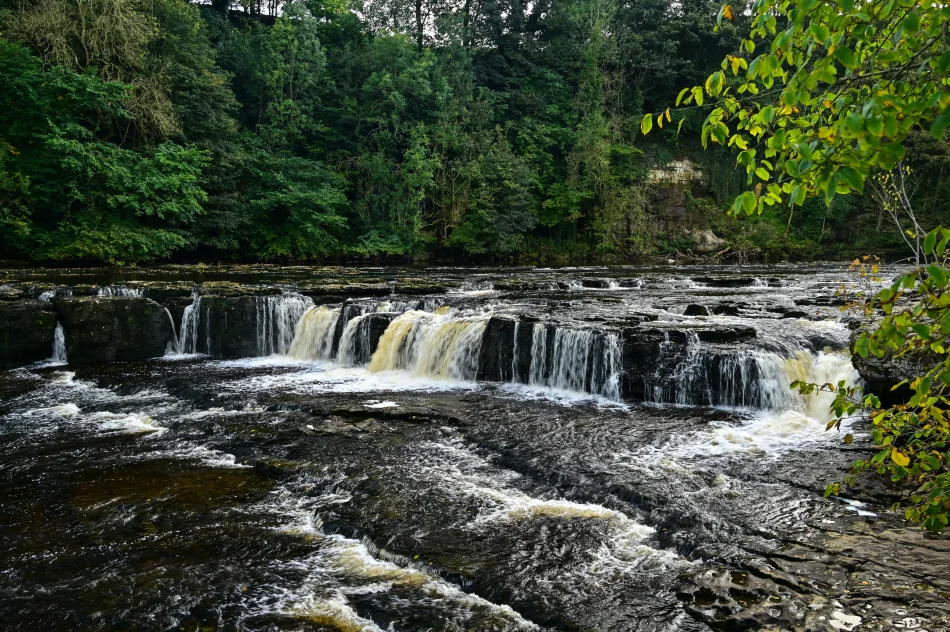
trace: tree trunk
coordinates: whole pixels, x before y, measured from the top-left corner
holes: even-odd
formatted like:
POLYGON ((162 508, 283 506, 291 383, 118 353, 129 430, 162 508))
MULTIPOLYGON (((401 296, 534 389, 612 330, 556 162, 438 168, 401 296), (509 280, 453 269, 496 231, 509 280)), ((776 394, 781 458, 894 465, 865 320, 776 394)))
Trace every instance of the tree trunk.
POLYGON ((423 38, 424 32, 423 28, 422 5, 422 0, 415 0, 416 37, 418 50, 421 54, 423 50, 423 38))
POLYGON ((463 41, 463 45, 466 50, 470 49, 472 44, 470 32, 470 22, 471 0, 465 0, 464 6, 463 29, 462 37, 463 41))
POLYGON ((213 9, 227 16, 230 0, 212 0, 211 5, 213 9))

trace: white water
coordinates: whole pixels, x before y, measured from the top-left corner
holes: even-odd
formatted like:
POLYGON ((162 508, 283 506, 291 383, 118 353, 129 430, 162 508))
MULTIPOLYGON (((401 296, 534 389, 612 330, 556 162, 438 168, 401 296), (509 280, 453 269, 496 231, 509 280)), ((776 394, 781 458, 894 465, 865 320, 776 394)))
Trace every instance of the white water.
POLYGON ((336 326, 341 312, 341 308, 331 309, 323 306, 309 308, 300 318, 296 325, 295 331, 287 353, 292 357, 301 360, 330 360, 336 326))
POLYGON ((107 297, 123 297, 142 298, 144 295, 144 290, 140 288, 130 288, 123 286, 106 286, 98 288, 97 293, 98 296, 107 297))
POLYGON ((545 386, 561 390, 598 394, 613 400, 620 400, 619 378, 621 370, 621 355, 618 335, 613 333, 561 328, 555 330, 552 338, 546 325, 536 323, 533 329, 529 383, 535 386, 545 386), (549 341, 553 348, 548 351, 549 341))
POLYGON ((298 323, 306 312, 313 306, 313 301, 309 298, 301 295, 287 294, 254 297, 257 307, 257 342, 259 355, 287 354, 290 350, 298 323))
MULTIPOLYGON (((193 296, 193 302, 184 308, 179 336, 179 341, 178 345, 180 354, 194 354, 198 353, 198 334, 200 319, 201 298, 196 292, 193 296)), ((206 331, 210 331, 210 323, 205 324, 206 331)))
POLYGON ((439 310, 444 313, 434 313, 411 310, 394 319, 381 337, 368 367, 370 372, 377 373, 382 371, 405 370, 414 375, 440 379, 463 380, 474 380, 477 373, 478 360, 483 334, 488 321, 487 315, 459 317, 450 310, 439 310))
POLYGON ((50 360, 51 362, 64 364, 68 362, 65 344, 65 339, 64 330, 61 323, 57 322, 54 333, 54 341, 52 353, 50 360))

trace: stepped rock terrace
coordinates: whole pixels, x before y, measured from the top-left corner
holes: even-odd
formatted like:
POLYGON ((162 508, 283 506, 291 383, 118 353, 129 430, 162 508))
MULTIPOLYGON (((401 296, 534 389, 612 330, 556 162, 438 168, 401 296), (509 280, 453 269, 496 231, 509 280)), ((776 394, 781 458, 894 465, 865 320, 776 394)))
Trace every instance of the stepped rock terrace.
POLYGON ((167 267, 148 270, 29 270, 8 272, 0 285, 0 398, 4 512, 0 615, 12 629, 463 630, 823 630, 948 629, 950 542, 917 534, 887 509, 892 492, 866 481, 845 500, 822 498, 822 490, 869 446, 860 419, 845 423, 858 439, 848 447, 826 430, 829 397, 803 398, 788 388, 792 380, 861 382, 847 352, 854 321, 838 308, 851 279, 837 266, 776 265, 741 268, 610 267, 545 269, 451 268, 167 267), (912 569, 891 564, 894 546, 918 561, 912 569))

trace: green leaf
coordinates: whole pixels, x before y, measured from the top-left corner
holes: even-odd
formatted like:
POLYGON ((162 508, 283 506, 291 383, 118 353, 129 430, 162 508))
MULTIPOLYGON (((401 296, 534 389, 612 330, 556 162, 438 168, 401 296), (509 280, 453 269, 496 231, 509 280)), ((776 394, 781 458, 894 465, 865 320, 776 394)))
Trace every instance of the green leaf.
POLYGON ((840 171, 841 178, 851 189, 860 193, 863 193, 864 189, 864 179, 854 168, 848 167, 843 167, 840 171))
POLYGON ((764 167, 760 167, 755 170, 755 175, 762 180, 767 181, 770 179, 770 174, 764 167))
POLYGON ((934 138, 940 140, 943 138, 945 131, 950 123, 950 108, 946 108, 935 118, 930 128, 930 131, 934 138))
POLYGON ((935 229, 926 235, 923 246, 923 249, 926 254, 930 254, 934 252, 937 238, 938 229, 935 229))
POLYGON ((652 118, 652 114, 646 114, 643 119, 641 123, 641 130, 644 135, 648 134, 652 128, 653 122, 652 118))
POLYGON ((689 88, 685 88, 680 91, 675 101, 675 105, 678 107, 680 104, 684 96, 689 92, 689 88))
POLYGON ((846 67, 853 67, 855 64, 854 54, 848 47, 841 47, 835 48, 833 55, 840 63, 846 67))
POLYGON ((930 265, 925 268, 930 277, 938 287, 945 287, 947 283, 947 278, 943 269, 935 265, 930 265))
POLYGON ((742 207, 745 212, 750 215, 755 211, 757 203, 756 198, 753 192, 747 191, 742 194, 742 207))

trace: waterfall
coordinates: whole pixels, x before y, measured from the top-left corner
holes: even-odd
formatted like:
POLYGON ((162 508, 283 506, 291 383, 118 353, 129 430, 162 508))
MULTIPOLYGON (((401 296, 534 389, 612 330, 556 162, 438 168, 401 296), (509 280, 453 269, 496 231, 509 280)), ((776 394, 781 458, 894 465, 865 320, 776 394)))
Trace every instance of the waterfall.
POLYGON ((647 400, 659 404, 702 405, 778 410, 797 409, 816 419, 826 418, 829 402, 826 398, 814 396, 804 399, 788 386, 795 380, 819 383, 837 383, 844 378, 850 384, 858 383, 860 379, 846 354, 813 352, 801 349, 789 355, 758 349, 726 349, 702 346, 694 334, 688 342, 685 354, 678 358, 671 367, 661 366, 660 373, 653 378, 652 388, 646 389, 647 400))
POLYGON ((53 348, 50 360, 57 363, 67 363, 67 356, 65 342, 64 330, 61 323, 57 322, 55 327, 53 348))
POLYGON ((144 295, 144 290, 141 288, 130 288, 123 286, 105 286, 97 288, 97 296, 106 297, 127 297, 142 298, 144 295))
POLYGON ((324 306, 311 308, 303 314, 296 326, 296 330, 288 349, 289 355, 297 359, 306 360, 331 360, 333 341, 337 323, 341 313, 341 308, 329 309, 324 306))
POLYGON ((295 337, 295 332, 298 323, 306 312, 313 306, 313 302, 310 298, 294 294, 282 294, 278 295, 253 297, 256 303, 257 340, 258 355, 265 356, 275 354, 287 354, 295 337))
MULTIPOLYGON (((178 341, 179 353, 184 354, 193 354, 198 353, 198 332, 200 321, 200 317, 201 297, 195 291, 193 302, 184 309, 178 341)), ((206 330, 210 331, 210 323, 205 322, 205 326, 206 330)))
POLYGON ((369 365, 370 372, 401 369, 410 371, 415 375, 442 379, 473 380, 477 373, 479 353, 481 349, 482 337, 488 322, 488 317, 458 317, 449 310, 440 308, 437 314, 416 310, 407 311, 392 321, 380 339, 369 365))
POLYGON ((513 340, 512 367, 512 372, 511 382, 518 382, 519 372, 520 349, 519 347, 519 338, 520 320, 516 320, 514 324, 513 340))
POLYGON ((621 353, 619 337, 617 333, 561 328, 550 330, 543 324, 535 324, 533 329, 529 383, 536 386, 544 386, 564 390, 597 394, 613 400, 620 400, 619 380, 621 371, 621 353))
POLYGON ((347 322, 340 338, 338 354, 337 356, 339 363, 348 366, 364 364, 370 360, 369 346, 371 317, 375 314, 372 312, 353 317, 347 322))
POLYGON ((166 355, 182 355, 182 343, 176 331, 174 320, 171 313, 167 308, 163 307, 171 326, 172 334, 172 340, 169 341, 166 350, 166 355))

